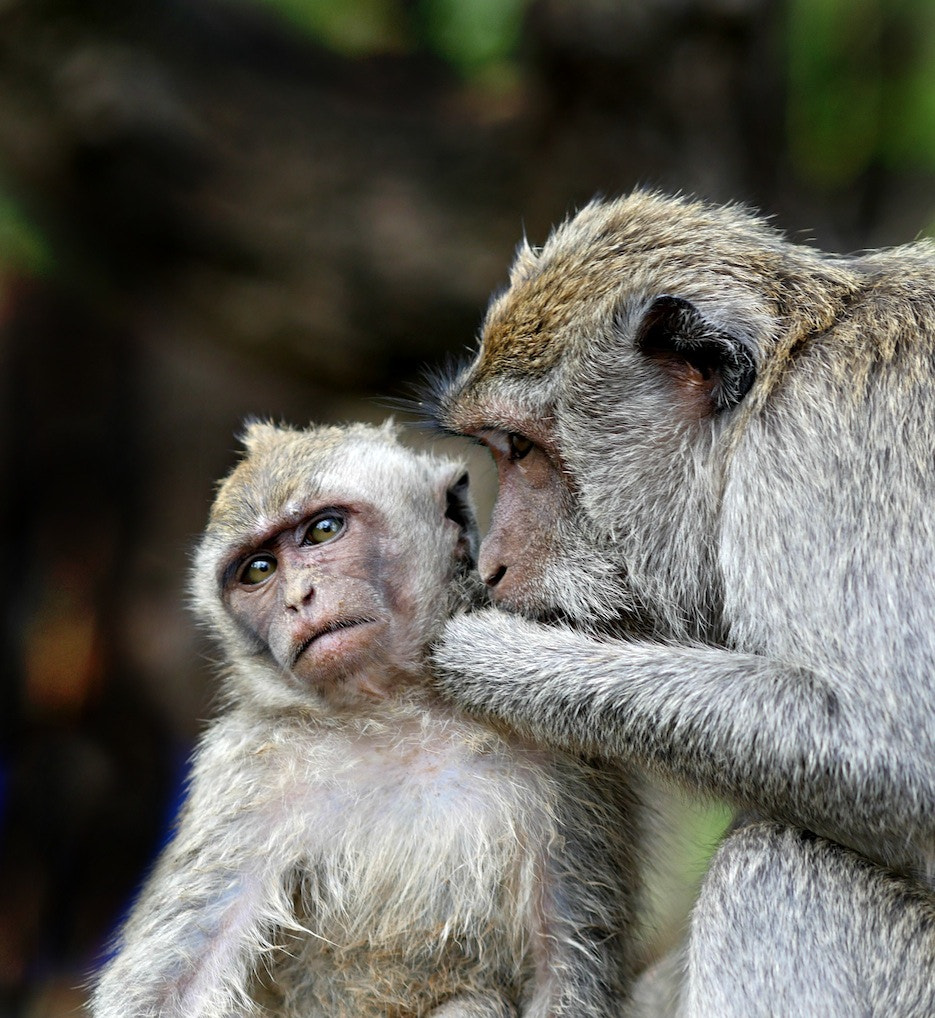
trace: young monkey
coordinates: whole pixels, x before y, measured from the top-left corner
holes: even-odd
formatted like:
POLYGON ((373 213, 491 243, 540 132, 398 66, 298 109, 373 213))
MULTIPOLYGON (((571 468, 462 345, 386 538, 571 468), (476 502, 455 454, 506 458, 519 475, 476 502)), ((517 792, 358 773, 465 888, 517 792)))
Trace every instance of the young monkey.
POLYGON ((426 653, 452 611, 469 604, 479 586, 471 578, 477 538, 463 465, 407 450, 396 441, 393 425, 295 430, 255 423, 245 433, 246 456, 220 486, 193 568, 194 606, 225 654, 224 711, 208 728, 195 757, 189 795, 175 835, 145 887, 96 986, 91 1007, 96 1018, 222 1018, 259 1013, 308 1018, 617 1018, 625 1007, 631 967, 635 874, 632 806, 618 780, 570 755, 539 748, 463 716, 434 696, 426 653))

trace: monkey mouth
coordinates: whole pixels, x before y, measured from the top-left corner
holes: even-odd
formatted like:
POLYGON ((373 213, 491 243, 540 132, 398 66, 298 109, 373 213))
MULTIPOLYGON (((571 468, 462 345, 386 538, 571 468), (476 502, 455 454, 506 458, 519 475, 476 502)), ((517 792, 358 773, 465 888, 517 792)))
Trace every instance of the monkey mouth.
POLYGON ((332 633, 362 625, 373 623, 378 620, 371 617, 359 617, 333 621, 315 630, 300 643, 293 654, 290 666, 293 667, 311 646, 321 638, 332 633))

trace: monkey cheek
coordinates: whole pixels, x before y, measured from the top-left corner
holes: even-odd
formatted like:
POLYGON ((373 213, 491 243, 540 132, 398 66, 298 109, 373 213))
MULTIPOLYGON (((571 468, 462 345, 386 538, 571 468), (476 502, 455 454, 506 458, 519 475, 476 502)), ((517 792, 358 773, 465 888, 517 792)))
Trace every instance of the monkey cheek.
POLYGON ((490 590, 492 602, 499 607, 508 611, 526 614, 536 614, 546 607, 543 596, 541 564, 520 562, 508 568, 496 586, 490 590))

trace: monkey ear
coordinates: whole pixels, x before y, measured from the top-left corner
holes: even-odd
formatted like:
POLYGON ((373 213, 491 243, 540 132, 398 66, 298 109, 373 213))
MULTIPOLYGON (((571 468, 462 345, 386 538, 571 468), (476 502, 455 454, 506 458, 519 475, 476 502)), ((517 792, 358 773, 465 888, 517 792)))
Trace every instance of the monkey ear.
POLYGON ((739 337, 710 325, 690 301, 676 296, 662 295, 653 300, 639 325, 635 345, 645 356, 659 363, 688 395, 706 398, 711 412, 716 413, 732 409, 739 404, 755 380, 756 366, 749 344, 739 337))
POLYGON ((256 452, 259 446, 271 438, 280 434, 283 430, 270 420, 250 416, 245 419, 243 428, 238 438, 244 448, 246 454, 250 455, 256 452))

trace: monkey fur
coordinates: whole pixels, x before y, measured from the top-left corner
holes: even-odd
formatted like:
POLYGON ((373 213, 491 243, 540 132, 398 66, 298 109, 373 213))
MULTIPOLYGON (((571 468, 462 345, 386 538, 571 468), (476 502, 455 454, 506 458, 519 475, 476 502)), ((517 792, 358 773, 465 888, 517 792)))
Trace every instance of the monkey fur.
POLYGON ((246 430, 246 456, 220 486, 196 557, 192 585, 194 606, 225 656, 223 711, 208 727, 195 756, 187 800, 175 834, 139 897, 94 991, 91 1013, 98 1018, 219 1018, 258 1014, 312 1018, 610 1018, 622 1013, 633 963, 632 921, 637 883, 631 853, 636 817, 619 781, 575 756, 545 749, 460 715, 431 692, 427 648, 455 607, 468 606, 482 587, 470 577, 478 539, 462 464, 405 449, 390 426, 294 430, 258 423, 246 430))
MULTIPOLYGON (((725 798, 744 817, 719 847, 701 890, 679 971, 680 987, 646 1013, 704 1015, 922 1016, 935 1014, 935 249, 931 241, 854 256, 836 256, 791 243, 746 209, 638 191, 617 201, 595 201, 555 230, 542 249, 520 246, 507 290, 491 302, 476 358, 428 395, 429 413, 445 431, 471 436, 491 448, 501 488, 478 564, 497 606, 453 619, 437 652, 444 692, 478 716, 502 720, 542 742, 642 767, 699 794, 725 798)), ((651 972, 643 982, 647 997, 660 978, 651 972)))

